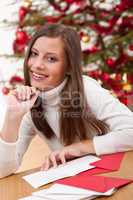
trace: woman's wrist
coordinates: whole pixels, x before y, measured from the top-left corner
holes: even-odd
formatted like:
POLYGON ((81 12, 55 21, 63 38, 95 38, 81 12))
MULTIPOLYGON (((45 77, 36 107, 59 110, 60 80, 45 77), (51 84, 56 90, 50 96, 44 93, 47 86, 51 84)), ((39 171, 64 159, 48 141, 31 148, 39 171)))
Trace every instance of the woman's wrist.
POLYGON ((84 155, 89 154, 95 154, 96 153, 95 150, 93 142, 93 140, 86 139, 88 140, 84 140, 80 142, 81 146, 81 150, 84 155))
POLYGON ((21 113, 17 112, 18 113, 14 112, 16 113, 11 112, 11 110, 7 110, 6 113, 4 122, 3 126, 1 130, 1 137, 4 141, 9 142, 16 142, 18 137, 19 128, 21 121, 23 117, 23 115, 21 113))
POLYGON ((15 110, 10 107, 7 107, 6 112, 6 116, 8 116, 8 118, 13 119, 18 118, 22 118, 24 116, 25 112, 20 112, 19 110, 15 110))

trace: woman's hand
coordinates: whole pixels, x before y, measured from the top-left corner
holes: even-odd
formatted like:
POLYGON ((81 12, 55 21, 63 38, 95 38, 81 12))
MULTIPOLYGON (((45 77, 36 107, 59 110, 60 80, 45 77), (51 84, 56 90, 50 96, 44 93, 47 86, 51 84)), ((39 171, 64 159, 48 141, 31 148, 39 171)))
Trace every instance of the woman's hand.
POLYGON ((56 151, 55 151, 51 153, 46 157, 44 162, 42 166, 41 165, 41 170, 47 170, 51 167, 57 167, 58 164, 62 164, 66 163, 67 160, 78 157, 89 154, 94 154, 95 152, 92 140, 84 140, 84 141, 72 144, 63 148, 62 150, 56 151))
POLYGON ((24 114, 30 110, 37 98, 39 93, 35 88, 27 86, 22 86, 17 89, 13 90, 10 94, 5 97, 6 105, 7 103, 7 108, 5 116, 5 120, 1 131, 1 138, 7 142, 16 142, 16 141, 18 137, 19 129, 22 118, 24 114))
POLYGON ((20 114, 24 114, 29 111, 34 104, 38 96, 39 93, 40 92, 35 89, 37 88, 26 86, 20 86, 16 89, 12 90, 9 94, 9 95, 6 96, 7 109, 10 113, 11 111, 15 114, 19 113, 20 114))

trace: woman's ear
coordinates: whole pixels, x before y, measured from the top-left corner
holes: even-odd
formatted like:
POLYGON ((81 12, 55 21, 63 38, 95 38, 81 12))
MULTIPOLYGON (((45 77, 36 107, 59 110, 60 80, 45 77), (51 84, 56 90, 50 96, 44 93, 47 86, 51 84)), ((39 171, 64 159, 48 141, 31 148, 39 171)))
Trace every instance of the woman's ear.
POLYGON ((68 71, 67 70, 66 75, 70 75, 70 72, 68 71))

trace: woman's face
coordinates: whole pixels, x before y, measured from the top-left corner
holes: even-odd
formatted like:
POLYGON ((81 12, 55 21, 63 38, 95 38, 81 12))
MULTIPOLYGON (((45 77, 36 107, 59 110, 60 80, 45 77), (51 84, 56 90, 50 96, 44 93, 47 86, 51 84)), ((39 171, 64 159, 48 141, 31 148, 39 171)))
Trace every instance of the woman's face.
POLYGON ((47 36, 42 36, 36 40, 31 49, 30 58, 29 56, 28 63, 28 67, 30 79, 31 86, 35 87, 41 90, 49 90, 59 85, 64 79, 66 71, 66 64, 65 59, 64 46, 63 42, 60 37, 55 38, 45 37, 47 36))

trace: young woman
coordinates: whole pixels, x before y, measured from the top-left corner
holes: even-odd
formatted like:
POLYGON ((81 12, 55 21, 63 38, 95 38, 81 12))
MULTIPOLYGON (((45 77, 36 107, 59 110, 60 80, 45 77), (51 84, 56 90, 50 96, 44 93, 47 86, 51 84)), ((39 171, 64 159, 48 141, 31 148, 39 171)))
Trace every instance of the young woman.
POLYGON ((108 91, 104 89, 93 79, 87 76, 82 76, 81 69, 81 51, 80 40, 76 31, 71 28, 70 27, 58 24, 47 24, 36 33, 31 40, 25 57, 24 66, 24 71, 25 85, 14 90, 11 94, 6 97, 7 105, 7 109, 5 118, 5 122, 1 131, 0 148, 0 177, 4 177, 16 171, 21 164, 22 158, 28 147, 33 137, 38 134, 48 143, 51 148, 51 152, 42 163, 42 170, 46 170, 51 166, 57 166, 58 162, 64 163, 69 158, 82 156, 88 154, 94 154, 99 155, 125 151, 132 150, 133 148, 133 116, 132 112, 115 98, 108 91))

